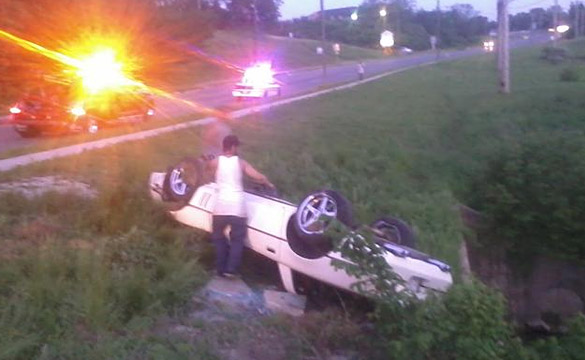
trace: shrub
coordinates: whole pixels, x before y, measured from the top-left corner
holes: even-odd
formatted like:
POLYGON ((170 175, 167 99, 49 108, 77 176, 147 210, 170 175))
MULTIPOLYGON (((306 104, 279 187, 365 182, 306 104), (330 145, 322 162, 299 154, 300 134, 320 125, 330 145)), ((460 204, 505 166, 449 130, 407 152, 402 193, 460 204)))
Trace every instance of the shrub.
POLYGON ((535 342, 529 347, 532 352, 533 359, 560 360, 585 360, 585 354, 582 349, 585 349, 585 316, 579 315, 569 323, 567 334, 546 338, 535 342))
POLYGON ((582 220, 585 214, 585 188, 582 181, 585 176, 585 142, 580 134, 572 135, 566 134, 533 136, 517 147, 501 151, 487 164, 486 170, 475 178, 469 197, 473 206, 485 212, 492 221, 493 232, 503 245, 507 246, 512 252, 524 254, 523 259, 529 254, 546 254, 567 259, 585 261, 585 224, 582 220))
POLYGON ((566 50, 562 48, 552 47, 545 47, 542 51, 542 58, 552 63, 553 64, 557 64, 563 61, 567 58, 567 52, 566 50))
POLYGON ((381 304, 376 313, 378 333, 383 340, 379 342, 382 346, 381 358, 390 358, 398 360, 430 359, 439 360, 461 359, 472 360, 490 360, 514 358, 522 355, 521 343, 516 339, 510 326, 505 320, 506 306, 502 295, 479 282, 468 285, 460 284, 454 286, 444 297, 429 299, 422 303, 413 303, 405 307, 399 307, 381 304))
POLYGON ((573 68, 564 68, 566 69, 562 70, 559 77, 561 81, 568 82, 574 82, 579 81, 579 74, 577 70, 573 68))

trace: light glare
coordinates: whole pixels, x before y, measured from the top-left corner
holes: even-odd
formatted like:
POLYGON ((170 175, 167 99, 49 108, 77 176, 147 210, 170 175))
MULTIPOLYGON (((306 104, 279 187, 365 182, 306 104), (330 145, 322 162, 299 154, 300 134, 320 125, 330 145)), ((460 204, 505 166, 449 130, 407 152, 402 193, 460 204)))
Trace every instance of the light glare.
POLYGON ((114 51, 110 49, 106 49, 94 53, 85 59, 81 59, 77 74, 81 77, 84 88, 90 93, 94 94, 103 90, 111 89, 123 86, 130 85, 131 81, 124 75, 123 69, 123 65, 117 61, 114 51))
POLYGON ((83 107, 78 105, 78 106, 73 107, 70 111, 73 115, 78 116, 82 116, 86 114, 86 112, 83 107))
POLYGON ((241 83, 254 85, 258 86, 270 84, 274 82, 273 78, 274 74, 269 63, 259 63, 245 70, 243 78, 241 83))

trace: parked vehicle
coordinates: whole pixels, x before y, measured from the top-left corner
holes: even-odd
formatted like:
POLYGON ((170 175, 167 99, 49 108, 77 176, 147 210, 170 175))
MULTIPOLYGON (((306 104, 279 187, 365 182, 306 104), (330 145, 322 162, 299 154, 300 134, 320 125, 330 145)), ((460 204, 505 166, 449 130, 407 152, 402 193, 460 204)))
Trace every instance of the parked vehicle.
POLYGON ((155 114, 154 101, 151 95, 139 89, 127 87, 108 92, 80 98, 76 95, 75 87, 70 84, 49 83, 36 87, 23 96, 19 101, 10 108, 11 120, 15 131, 21 136, 26 138, 38 136, 45 133, 57 134, 78 132, 96 133, 100 128, 118 124, 145 121, 155 114))

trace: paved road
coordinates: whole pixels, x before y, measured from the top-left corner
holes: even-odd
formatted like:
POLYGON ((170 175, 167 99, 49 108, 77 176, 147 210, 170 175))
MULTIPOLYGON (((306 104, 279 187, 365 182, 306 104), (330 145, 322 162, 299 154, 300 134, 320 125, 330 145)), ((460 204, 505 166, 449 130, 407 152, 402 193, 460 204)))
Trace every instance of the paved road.
MULTIPOLYGON (((282 90, 283 96, 292 96, 312 91, 321 86, 328 86, 357 80, 356 64, 344 64, 335 66, 328 66, 327 75, 324 79, 321 68, 296 71, 278 76, 284 84, 282 90)), ((222 108, 228 110, 237 108, 231 94, 232 83, 222 83, 203 88, 184 92, 179 95, 182 99, 193 101, 211 108, 222 108)), ((435 61, 437 56, 433 53, 420 53, 397 58, 374 60, 366 62, 366 77, 390 71, 419 65, 435 61)), ((28 146, 39 142, 56 140, 49 138, 23 139, 8 126, 0 126, 0 151, 28 146)), ((181 103, 159 98, 157 102, 158 116, 174 117, 193 113, 193 109, 181 103)), ((520 47, 537 45, 548 41, 548 35, 544 33, 535 33, 527 39, 520 38, 511 42, 511 47, 520 47)), ((443 52, 439 61, 448 61, 480 54, 484 51, 478 48, 464 50, 443 52)))

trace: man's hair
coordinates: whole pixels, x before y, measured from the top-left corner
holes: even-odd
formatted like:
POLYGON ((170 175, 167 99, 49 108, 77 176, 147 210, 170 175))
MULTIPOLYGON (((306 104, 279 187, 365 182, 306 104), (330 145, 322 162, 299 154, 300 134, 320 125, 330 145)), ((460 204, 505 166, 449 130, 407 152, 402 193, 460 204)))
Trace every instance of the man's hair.
POLYGON ((224 152, 225 151, 229 150, 234 146, 239 146, 240 144, 240 142, 237 136, 235 135, 229 135, 224 138, 222 144, 224 152))

